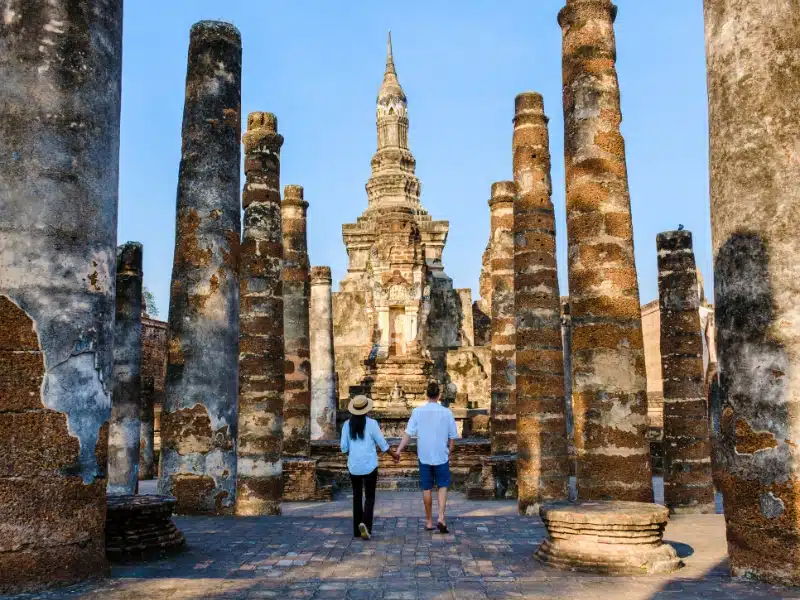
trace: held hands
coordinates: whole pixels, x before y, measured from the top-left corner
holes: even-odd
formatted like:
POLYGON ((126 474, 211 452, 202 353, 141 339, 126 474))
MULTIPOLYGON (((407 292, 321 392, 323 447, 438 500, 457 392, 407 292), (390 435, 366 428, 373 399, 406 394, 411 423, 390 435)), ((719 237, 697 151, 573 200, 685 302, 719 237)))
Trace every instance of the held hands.
POLYGON ((398 448, 397 450, 389 451, 393 458, 396 463, 400 461, 401 457, 401 453, 398 448))

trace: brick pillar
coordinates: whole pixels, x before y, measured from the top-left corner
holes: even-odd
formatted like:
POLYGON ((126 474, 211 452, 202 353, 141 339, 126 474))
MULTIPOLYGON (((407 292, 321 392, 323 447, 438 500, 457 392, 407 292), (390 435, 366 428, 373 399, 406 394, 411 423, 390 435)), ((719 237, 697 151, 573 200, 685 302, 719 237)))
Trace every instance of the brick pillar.
POLYGON ((116 304, 114 347, 113 388, 108 448, 108 473, 107 494, 112 495, 131 495, 136 493, 138 478, 141 420, 141 381, 142 245, 136 242, 129 242, 117 248, 116 304))
POLYGON ((3 17, 0 67, 0 277, 0 487, 0 595, 102 575, 107 570, 104 552, 104 524, 106 500, 105 468, 112 387, 122 36, 122 0, 29 0, 11 3, 1 0, 0 11, 3 17), (57 34, 44 31, 55 26, 57 34))
POLYGON ((730 562, 734 576, 750 576, 785 584, 800 585, 800 463, 797 452, 800 441, 800 241, 796 228, 800 218, 800 54, 798 50, 800 31, 796 2, 764 2, 760 0, 705 0, 705 13, 709 100, 712 243, 714 252, 717 346, 719 357, 723 474, 722 481, 730 562))
POLYGON ((241 213, 239 196, 240 150, 241 40, 238 30, 227 22, 201 21, 191 28, 188 61, 177 205, 175 249, 170 300, 167 371, 161 425, 161 468, 158 493, 177 497, 176 512, 186 514, 230 514, 235 501, 238 375, 239 297, 238 264, 241 213))
POLYGON ((310 407, 311 403, 310 386, 309 304, 310 286, 306 228, 306 215, 308 204, 303 198, 303 187, 296 185, 286 185, 284 192, 284 199, 281 206, 283 234, 283 256, 284 328, 286 376, 286 389, 284 398, 283 451, 285 456, 310 458, 310 407))
POLYGON ((671 231, 658 234, 657 239, 660 310, 660 348, 663 379, 664 412, 664 487, 665 503, 672 513, 715 513, 714 490, 711 473, 711 456, 710 433, 704 382, 703 353, 699 313, 700 303, 691 233, 687 231, 671 231))
POLYGON ((154 416, 155 382, 153 376, 142 376, 141 383, 140 410, 140 421, 141 425, 140 432, 139 461, 139 480, 150 480, 155 478, 157 474, 154 451, 154 416))
POLYGON ((309 318, 310 326, 311 390, 311 439, 336 439, 336 422, 337 396, 335 379, 331 284, 331 269, 325 265, 311 268, 310 314, 309 318))
POLYGON ((565 421, 563 348, 561 334, 561 304, 557 274, 555 218, 551 195, 549 137, 542 96, 532 91, 516 96, 513 143, 513 169, 517 192, 513 206, 514 275, 516 364, 516 406, 518 505, 520 513, 538 515, 540 503, 569 499, 569 468, 565 421))
POLYGON ((620 133, 621 114, 615 60, 616 53, 613 24, 617 8, 608 0, 569 0, 558 16, 563 32, 563 99, 565 128, 566 197, 572 339, 574 428, 577 459, 577 488, 579 500, 611 499, 652 502, 653 497, 647 428, 646 380, 640 308, 623 137, 620 133))
POLYGON ((514 454, 517 450, 515 366, 515 323, 513 209, 516 187, 513 181, 503 181, 492 184, 490 201, 492 242, 491 264, 492 299, 491 362, 491 451, 493 456, 514 454))
POLYGON ((236 515, 279 515, 283 482, 281 455, 282 441, 284 376, 283 299, 281 277, 283 249, 282 244, 280 185, 280 154, 283 138, 277 131, 277 119, 272 113, 254 112, 248 116, 247 131, 244 135, 246 184, 243 192, 244 224, 240 272, 241 301, 240 319, 238 467, 236 515))

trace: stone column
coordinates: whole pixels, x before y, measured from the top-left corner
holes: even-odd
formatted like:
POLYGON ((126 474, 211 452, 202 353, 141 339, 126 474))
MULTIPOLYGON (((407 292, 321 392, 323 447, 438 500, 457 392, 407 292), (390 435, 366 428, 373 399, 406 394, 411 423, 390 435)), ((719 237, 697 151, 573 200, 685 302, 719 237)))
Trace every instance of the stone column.
POLYGON ((492 352, 491 375, 491 455, 509 455, 517 452, 515 368, 515 323, 513 209, 516 187, 513 181, 503 181, 492 184, 490 201, 492 241, 491 273, 492 289, 492 319, 491 348, 492 352))
POLYGON ((705 13, 709 100, 712 239, 715 263, 716 335, 719 358, 723 472, 722 476, 729 556, 733 574, 800 586, 800 524, 797 509, 800 504, 800 463, 797 452, 800 441, 800 237, 796 231, 800 216, 800 53, 798 49, 800 30, 797 2, 765 2, 758 0, 705 0, 705 13))
POLYGON ((312 398, 311 403, 311 440, 336 439, 336 424, 337 394, 335 386, 335 377, 331 285, 331 267, 321 266, 311 268, 310 327, 311 387, 312 398))
POLYGON ((238 263, 241 213, 239 196, 240 150, 241 40, 238 30, 227 22, 201 21, 191 28, 189 49, 177 203, 175 248, 170 301, 167 371, 161 425, 161 468, 158 493, 177 497, 176 512, 186 514, 231 514, 235 500, 238 374, 239 308, 238 263))
POLYGON ((295 457, 310 457, 310 410, 311 406, 310 377, 309 300, 310 292, 309 263, 307 250, 306 217, 308 203, 303 198, 303 188, 298 185, 286 185, 284 192, 284 199, 281 206, 283 234, 283 263, 284 321, 286 384, 284 400, 283 455, 295 457))
POLYGON ((0 595, 102 575, 107 569, 104 553, 105 471, 112 388, 122 37, 122 0, 89 0, 78 4, 69 0, 0 1, 3 50, 0 54, 0 275, 0 438, 3 442, 0 465, 0 595))
POLYGON ((652 502, 653 498, 647 427, 646 379, 639 296, 634 255, 632 225, 623 138, 620 133, 620 97, 615 64, 616 51, 613 24, 617 8, 608 0, 568 0, 558 17, 563 31, 563 99, 565 127, 566 197, 572 339, 574 428, 577 459, 577 500, 609 499, 652 502))
POLYGON ((140 423, 139 470, 139 480, 150 480, 157 477, 157 466, 155 461, 154 442, 154 414, 155 382, 153 376, 143 376, 141 385, 140 406, 140 423))
POLYGON ((117 248, 116 301, 112 405, 109 432, 107 494, 112 495, 132 495, 136 493, 138 478, 141 420, 141 326, 142 304, 142 244, 135 242, 129 242, 117 248))
POLYGON ((281 453, 283 420, 284 380, 283 296, 281 278, 283 249, 282 244, 280 185, 280 154, 283 138, 277 131, 277 119, 272 113, 254 112, 249 115, 247 129, 244 135, 246 184, 243 192, 244 226, 240 268, 241 303, 240 318, 238 467, 236 515, 279 515, 283 481, 281 453))
POLYGON ((563 349, 561 335, 561 304, 557 272, 555 218, 551 195, 549 137, 542 96, 534 91, 516 96, 513 143, 513 169, 517 192, 513 206, 514 275, 516 364, 516 405, 518 505, 520 513, 538 515, 539 505, 544 502, 569 499, 569 467, 565 417, 563 349))
POLYGON ((699 313, 699 299, 691 233, 687 231, 672 231, 659 234, 657 238, 660 309, 660 347, 663 384, 664 444, 664 489, 665 503, 672 513, 715 513, 714 490, 711 473, 711 456, 710 433, 704 382, 703 352, 699 313))

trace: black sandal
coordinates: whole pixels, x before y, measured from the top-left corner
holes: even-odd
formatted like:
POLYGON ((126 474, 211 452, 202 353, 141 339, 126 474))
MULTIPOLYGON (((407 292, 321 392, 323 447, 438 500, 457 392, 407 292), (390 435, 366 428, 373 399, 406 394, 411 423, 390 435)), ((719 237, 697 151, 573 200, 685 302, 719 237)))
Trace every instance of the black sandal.
POLYGON ((444 523, 438 522, 437 523, 437 527, 440 534, 445 534, 449 533, 449 531, 447 527, 444 523))
POLYGON ((435 531, 438 529, 435 527, 430 527, 430 528, 426 526, 424 529, 426 531, 435 531))

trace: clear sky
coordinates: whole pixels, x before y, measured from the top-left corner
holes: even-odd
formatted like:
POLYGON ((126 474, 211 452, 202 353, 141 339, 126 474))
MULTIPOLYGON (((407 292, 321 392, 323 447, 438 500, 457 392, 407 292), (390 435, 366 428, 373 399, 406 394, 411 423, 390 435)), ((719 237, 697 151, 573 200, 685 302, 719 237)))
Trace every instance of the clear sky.
MULTIPOLYGON (((119 241, 136 240, 144 244, 145 283, 155 295, 162 319, 166 319, 173 254, 175 205, 189 28, 200 19, 221 19, 237 25, 243 37, 243 127, 248 113, 259 109, 276 113, 284 140, 281 165, 281 184, 303 184, 309 205, 309 250, 312 264, 332 267, 335 290, 348 265, 340 224, 354 221, 367 205, 365 188, 376 143, 375 100, 384 70, 387 30, 391 29, 398 77, 409 99, 410 143, 422 184, 422 202, 434 218, 450 220, 450 232, 443 259, 456 287, 471 287, 475 298, 482 254, 489 236, 488 200, 492 181, 511 179, 511 138, 515 94, 529 89, 542 92, 549 117, 561 292, 567 294, 566 232, 564 202, 563 125, 561 98, 561 32, 555 18, 564 0, 341 2, 321 0, 130 0, 125 3, 119 241)), ((695 251, 710 298, 712 291, 707 159, 707 111, 702 9, 700 0, 619 0, 616 36, 641 301, 657 298, 656 233, 683 225, 694 233, 695 251)))

